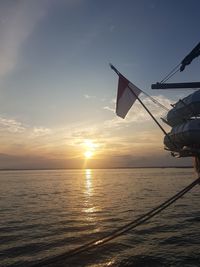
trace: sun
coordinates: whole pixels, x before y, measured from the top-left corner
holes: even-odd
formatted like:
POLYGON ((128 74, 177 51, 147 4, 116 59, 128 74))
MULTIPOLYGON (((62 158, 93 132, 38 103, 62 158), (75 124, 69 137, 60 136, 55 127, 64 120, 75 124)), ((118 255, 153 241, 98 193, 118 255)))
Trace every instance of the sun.
POLYGON ((84 156, 86 160, 93 158, 96 153, 97 147, 98 149, 98 144, 96 144, 93 140, 89 139, 85 139, 83 143, 83 145, 85 149, 84 156))
POLYGON ((84 154, 85 158, 88 159, 92 158, 94 154, 92 151, 86 151, 84 154))
POLYGON ((93 143, 95 142, 91 141, 93 140, 87 139, 85 141, 84 139, 84 144, 87 149, 90 150, 88 149, 92 150, 96 148, 96 144, 93 143))

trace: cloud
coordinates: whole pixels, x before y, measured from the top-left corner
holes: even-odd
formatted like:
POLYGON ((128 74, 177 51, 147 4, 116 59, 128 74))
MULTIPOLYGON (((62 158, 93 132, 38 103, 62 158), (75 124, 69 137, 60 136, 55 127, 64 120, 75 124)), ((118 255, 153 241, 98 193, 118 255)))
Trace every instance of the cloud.
POLYGON ((18 1, 14 1, 11 6, 9 1, 5 1, 0 4, 0 19, 1 17, 0 24, 0 59, 1 57, 0 66, 0 76, 3 76, 10 72, 16 65, 20 50, 22 45, 25 41, 30 35, 33 31, 38 22, 44 17, 45 13, 45 1, 30 1, 20 0, 18 1))
MULTIPOLYGON (((141 105, 138 101, 136 101, 128 113, 125 120, 122 119, 116 116, 113 119, 105 121, 105 126, 109 128, 116 127, 124 126, 125 124, 129 124, 133 122, 138 123, 145 122, 153 120, 152 119, 147 112, 141 105)), ((159 119, 164 116, 166 115, 166 110, 164 110, 160 107, 158 107, 150 98, 144 97, 143 102, 157 119, 159 119)), ((152 97, 167 108, 170 108, 170 105, 173 101, 161 95, 157 96, 152 97)), ((115 112, 115 107, 114 109, 113 104, 110 104, 113 106, 107 106, 103 108, 110 111, 115 112)))
MULTIPOLYGON (((136 102, 130 111, 125 120, 118 117, 114 114, 114 104, 103 108, 112 112, 113 112, 113 118, 102 122, 92 122, 78 124, 68 127, 62 127, 54 129, 49 129, 45 127, 35 127, 32 133, 32 136, 38 136, 38 142, 40 142, 40 147, 45 146, 44 142, 51 144, 54 148, 62 146, 77 149, 83 141, 85 139, 91 139, 98 143, 102 143, 101 148, 108 147, 111 143, 110 149, 112 150, 116 147, 115 144, 121 144, 121 148, 130 150, 134 147, 138 147, 142 145, 149 146, 148 143, 158 146, 156 147, 162 146, 162 138, 159 131, 153 123, 152 120, 140 104, 136 102), (132 138, 132 129, 134 132, 134 138, 132 138)), ((162 116, 164 112, 151 101, 145 97, 144 101, 148 106, 156 117, 162 116)), ((163 96, 154 97, 168 107, 171 101, 163 96)))
POLYGON ((52 132, 51 131, 49 128, 41 127, 34 127, 32 132, 32 136, 35 137, 39 137, 48 135, 52 132))
MULTIPOLYGON (((94 167, 113 166, 139 166, 139 163, 144 164, 142 158, 145 154, 145 165, 149 164, 156 165, 156 160, 158 161, 160 154, 163 158, 167 153, 163 151, 162 135, 153 123, 149 116, 139 103, 135 103, 130 112, 125 120, 118 117, 113 113, 113 119, 95 123, 87 122, 49 129, 46 125, 34 126, 27 125, 13 118, 7 118, 0 115, 0 128, 1 140, 0 138, 1 153, 18 156, 18 158, 7 157, 11 164, 6 165, 6 159, 4 160, 5 166, 17 167, 17 166, 52 167, 68 167, 73 166, 78 167, 82 164, 83 156, 83 150, 82 145, 85 139, 92 139, 98 146, 94 163, 94 167), (151 161, 152 155, 155 155, 154 160, 151 161), (24 155, 29 155, 29 159, 25 157, 24 155), (18 164, 14 165, 15 159, 18 164)), ((144 101, 157 117, 160 117, 164 112, 146 97, 144 101)), ((163 96, 155 97, 168 107, 171 101, 163 96)), ((107 108, 110 110, 115 105, 113 105, 107 108)), ((163 160, 162 162, 169 164, 163 160)))
MULTIPOLYGON (((0 120, 0 129, 3 128, 4 132, 0 131, 1 135, 0 144, 1 148, 0 161, 1 161, 0 168, 58 168, 83 167, 83 143, 85 139, 90 139, 99 146, 95 153, 95 160, 91 162, 90 167, 126 167, 137 166, 174 165, 179 163, 163 151, 162 136, 156 128, 153 130, 146 124, 143 130, 136 127, 134 122, 132 125, 124 124, 130 128, 125 127, 121 123, 119 127, 111 126, 104 123, 93 125, 74 125, 74 126, 51 129, 42 126, 36 127, 25 126, 21 123, 12 119, 0 120), (18 134, 16 139, 16 128, 18 134), (24 130, 20 132, 20 127, 24 130)), ((142 127, 139 123, 138 125, 142 127)))
POLYGON ((26 127, 20 122, 14 119, 10 119, 2 117, 0 117, 0 130, 8 131, 12 133, 21 133, 25 131, 26 129, 26 127))
POLYGON ((110 111, 114 113, 115 111, 115 109, 108 106, 103 107, 104 110, 106 110, 110 111))
POLYGON ((112 98, 114 99, 111 99, 109 103, 111 106, 107 106, 101 107, 105 110, 107 110, 113 112, 111 113, 115 113, 116 105, 116 98, 112 98))
POLYGON ((4 132, 12 134, 17 134, 15 133, 24 134, 22 133, 26 134, 26 137, 30 136, 33 137, 40 137, 44 136, 49 135, 52 133, 52 130, 46 127, 41 126, 39 127, 36 126, 32 127, 29 125, 24 124, 24 123, 13 118, 11 118, 0 116, 0 131, 1 133, 4 132))
POLYGON ((96 98, 95 96, 90 96, 92 95, 85 94, 84 97, 85 98, 87 99, 96 98))

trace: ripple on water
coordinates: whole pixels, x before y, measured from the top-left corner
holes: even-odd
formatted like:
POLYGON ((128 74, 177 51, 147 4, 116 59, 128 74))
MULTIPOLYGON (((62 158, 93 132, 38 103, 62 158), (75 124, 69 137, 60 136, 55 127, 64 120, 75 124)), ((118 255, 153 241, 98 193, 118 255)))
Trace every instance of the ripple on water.
MULTIPOLYGON (((135 219, 177 192, 191 182, 191 170, 165 169, 132 169, 116 170, 91 170, 89 177, 84 170, 42 171, 0 172, 1 215, 0 230, 0 258, 3 267, 28 266, 37 261, 56 256, 86 243, 105 236, 117 228, 135 219)), ((51 266, 88 266, 92 267, 113 266, 139 266, 143 267, 148 266, 200 266, 200 240, 199 225, 200 219, 199 204, 199 195, 196 188, 193 193, 187 195, 154 219, 142 226, 94 250, 88 251, 73 259, 61 261, 51 266)))

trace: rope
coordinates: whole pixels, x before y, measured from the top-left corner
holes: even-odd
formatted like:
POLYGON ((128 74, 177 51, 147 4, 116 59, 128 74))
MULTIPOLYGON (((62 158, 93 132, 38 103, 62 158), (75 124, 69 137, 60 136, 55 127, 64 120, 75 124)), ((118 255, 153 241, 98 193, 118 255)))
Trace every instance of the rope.
POLYGON ((179 68, 181 64, 180 62, 179 64, 174 67, 169 73, 170 74, 168 74, 162 79, 160 83, 163 83, 167 81, 168 79, 169 81, 169 77, 170 78, 176 74, 179 70, 179 68))
POLYGON ((162 108, 166 111, 168 111, 170 110, 154 98, 152 97, 148 94, 140 89, 144 95, 145 95, 151 99, 152 101, 153 102, 162 108))
POLYGON ((105 237, 86 243, 86 244, 67 252, 52 258, 42 261, 39 262, 31 266, 33 267, 37 267, 44 266, 50 264, 56 263, 60 261, 66 260, 74 256, 87 251, 90 249, 93 249, 102 245, 131 230, 142 224, 143 224, 162 211, 171 205, 180 198, 188 192, 195 186, 200 183, 200 177, 194 181, 179 192, 161 204, 150 211, 141 216, 135 220, 115 230, 109 234, 108 233, 105 237))
POLYGON ((168 80, 178 72, 179 72, 179 69, 177 69, 177 70, 172 73, 172 74, 168 76, 169 77, 165 79, 164 82, 168 81, 168 80))

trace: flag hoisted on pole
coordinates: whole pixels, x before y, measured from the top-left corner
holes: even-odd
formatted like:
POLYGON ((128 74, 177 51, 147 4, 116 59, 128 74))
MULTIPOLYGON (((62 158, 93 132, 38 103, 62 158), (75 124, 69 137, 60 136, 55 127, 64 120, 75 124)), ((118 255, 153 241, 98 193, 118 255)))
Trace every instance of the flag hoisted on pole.
POLYGON ((119 76, 118 85, 117 99, 116 106, 116 114, 120 117, 124 119, 130 109, 134 103, 138 98, 139 94, 143 91, 133 84, 128 80, 111 64, 110 65, 110 66, 118 75, 119 76))
POLYGON ((118 85, 117 101, 116 110, 117 115, 124 119, 129 110, 132 106, 136 99, 142 104, 141 101, 138 96, 139 96, 140 93, 142 93, 148 97, 153 102, 164 110, 169 111, 169 109, 164 106, 151 96, 149 95, 145 92, 140 89, 135 85, 128 80, 111 64, 110 65, 111 69, 117 74, 119 78, 118 85))
POLYGON ((116 114, 122 118, 126 118, 125 117, 129 110, 132 106, 135 101, 138 100, 143 107, 151 117, 160 129, 167 137, 169 139, 170 143, 174 144, 168 134, 145 105, 144 104, 139 97, 138 97, 141 92, 147 95, 144 91, 141 90, 124 77, 111 63, 110 66, 113 71, 114 70, 119 77, 118 86, 117 100, 116 107, 116 114))
POLYGON ((116 113, 119 117, 124 118, 126 118, 125 117, 132 106, 137 99, 137 98, 142 91, 128 80, 123 76, 124 75, 119 74, 118 89, 117 96, 116 109, 116 113))

